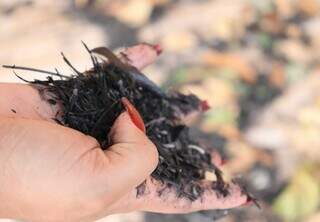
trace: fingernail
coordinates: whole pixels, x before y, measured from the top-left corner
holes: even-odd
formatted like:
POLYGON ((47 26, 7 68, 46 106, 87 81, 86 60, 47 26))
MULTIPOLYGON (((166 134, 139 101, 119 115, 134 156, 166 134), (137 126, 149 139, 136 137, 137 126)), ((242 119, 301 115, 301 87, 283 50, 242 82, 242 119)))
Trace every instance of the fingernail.
POLYGON ((253 201, 251 200, 248 201, 247 199, 247 203, 246 201, 242 206, 252 206, 253 205, 253 201))
POLYGON ((247 194, 247 198, 246 202, 241 206, 250 206, 254 205, 259 209, 261 209, 261 207, 257 199, 254 198, 247 194))
POLYGON ((221 161, 221 166, 225 165, 228 161, 229 160, 223 159, 221 161))
POLYGON ((155 50, 158 56, 159 55, 161 54, 163 50, 160 44, 155 44, 157 45, 153 45, 153 47, 155 50))
POLYGON ((203 102, 202 100, 200 106, 201 104, 201 110, 204 112, 210 109, 210 105, 208 104, 207 100, 203 100, 203 102))
POLYGON ((145 125, 144 124, 143 120, 141 116, 137 110, 132 104, 126 97, 122 97, 121 100, 121 102, 125 108, 129 115, 132 121, 136 126, 138 128, 143 132, 146 133, 145 125))

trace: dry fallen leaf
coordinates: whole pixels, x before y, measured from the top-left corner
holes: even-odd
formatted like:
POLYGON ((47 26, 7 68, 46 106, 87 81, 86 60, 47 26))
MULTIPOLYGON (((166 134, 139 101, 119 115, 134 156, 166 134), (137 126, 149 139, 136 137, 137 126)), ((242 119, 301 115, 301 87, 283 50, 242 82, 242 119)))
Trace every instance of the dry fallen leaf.
POLYGON ((181 92, 188 93, 186 94, 191 93, 195 94, 201 98, 202 99, 207 100, 210 105, 211 109, 213 110, 218 107, 228 106, 230 107, 234 107, 238 106, 235 103, 236 97, 232 84, 228 83, 228 82, 218 78, 212 77, 207 79, 201 84, 190 84, 186 85, 181 88, 181 92))
POLYGON ((288 36, 288 37, 297 39, 301 37, 303 33, 302 32, 301 27, 295 24, 289 24, 286 28, 286 33, 288 36))
POLYGON ((314 16, 318 14, 320 10, 320 8, 319 1, 315 0, 298 0, 297 2, 297 6, 298 10, 299 10, 303 13, 309 16, 314 16))
POLYGON ((280 18, 278 14, 279 13, 274 12, 270 12, 266 14, 265 14, 262 19, 261 22, 261 26, 262 30, 268 33, 272 33, 275 34, 280 33, 283 29, 283 23, 282 23, 280 18))
POLYGON ((243 142, 234 140, 235 141, 233 141, 229 143, 227 148, 230 153, 230 155, 233 158, 229 160, 225 167, 225 171, 230 173, 235 174, 247 171, 255 162, 256 161, 255 152, 253 148, 247 144, 243 142))
POLYGON ((273 85, 280 88, 284 86, 285 82, 285 71, 283 65, 283 64, 275 62, 276 63, 272 64, 272 69, 270 74, 269 79, 272 84, 273 85))
POLYGON ((154 6, 150 0, 128 0, 124 1, 114 1, 110 2, 107 8, 108 13, 116 18, 120 21, 132 27, 138 27, 146 23, 148 20, 150 16, 154 6))
POLYGON ((294 13, 294 9, 292 4, 291 1, 285 0, 275 0, 275 2, 274 2, 276 6, 276 8, 279 14, 282 18, 287 18, 291 17, 294 13))
POLYGON ((301 41, 291 39, 287 39, 285 40, 279 41, 274 45, 274 49, 275 53, 276 53, 283 56, 293 62, 300 63, 310 63, 314 56, 311 51, 309 47, 305 46, 301 41))
POLYGON ((238 73, 242 79, 250 83, 254 82, 256 78, 256 73, 252 66, 249 63, 249 62, 244 59, 246 58, 241 57, 236 54, 234 54, 222 53, 211 50, 204 53, 202 57, 204 63, 207 65, 218 67, 227 67, 231 69, 232 69, 238 73))
POLYGON ((192 48, 196 46, 198 42, 197 37, 193 34, 191 32, 185 31, 180 31, 176 32, 171 32, 167 34, 162 38, 161 43, 163 44, 161 44, 166 50, 167 51, 178 52, 183 50, 192 48))
POLYGON ((320 213, 319 212, 315 214, 310 217, 305 221, 307 222, 319 222, 320 220, 320 213))
POLYGON ((173 30, 178 31, 187 31, 191 30, 203 39, 210 41, 214 38, 219 38, 231 40, 234 38, 241 38, 245 33, 245 26, 252 21, 253 13, 252 7, 245 1, 239 0, 209 0, 207 1, 187 1, 189 4, 183 3, 186 1, 179 1, 170 8, 170 10, 165 11, 164 15, 158 20, 141 29, 139 33, 139 39, 143 41, 151 41, 158 40, 173 30))

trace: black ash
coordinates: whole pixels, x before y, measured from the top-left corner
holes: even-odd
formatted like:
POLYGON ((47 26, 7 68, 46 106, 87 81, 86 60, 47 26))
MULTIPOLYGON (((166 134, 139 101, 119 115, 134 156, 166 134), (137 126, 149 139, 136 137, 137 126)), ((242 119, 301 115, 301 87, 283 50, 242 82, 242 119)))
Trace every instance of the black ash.
MULTIPOLYGON (((39 90, 40 95, 50 104, 61 106, 61 111, 55 119, 57 123, 80 131, 97 139, 103 149, 107 149, 111 142, 107 135, 116 119, 124 109, 120 101, 121 97, 126 97, 137 109, 145 122, 147 135, 157 147, 159 154, 159 163, 156 169, 152 174, 153 178, 162 182, 168 187, 175 188, 178 196, 187 198, 192 201, 201 196, 205 189, 200 186, 200 181, 205 179, 205 172, 210 171, 216 174, 217 179, 211 187, 224 197, 228 195, 228 185, 223 181, 221 172, 211 161, 210 154, 198 144, 199 143, 190 137, 189 130, 181 121, 182 117, 200 109, 203 102, 194 95, 185 95, 177 92, 165 93, 158 87, 133 67, 122 63, 107 48, 102 54, 107 58, 108 62, 99 60, 93 53, 96 49, 90 50, 86 47, 90 54, 93 65, 93 69, 79 73, 63 55, 65 62, 71 67, 75 74, 70 77, 62 75, 58 72, 43 72, 50 75, 45 81, 35 80, 30 83, 39 90), (60 77, 57 81, 52 75, 60 77)), ((137 188, 137 195, 142 195, 145 189, 143 184, 137 188)), ((24 67, 6 66, 12 68, 29 69, 24 67)), ((33 69, 33 71, 43 71, 33 69)))

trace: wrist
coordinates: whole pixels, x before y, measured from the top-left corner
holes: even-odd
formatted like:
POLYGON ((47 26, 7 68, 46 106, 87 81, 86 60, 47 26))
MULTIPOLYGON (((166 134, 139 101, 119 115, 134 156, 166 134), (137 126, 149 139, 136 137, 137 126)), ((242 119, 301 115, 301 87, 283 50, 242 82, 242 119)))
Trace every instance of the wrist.
POLYGON ((6 126, 8 125, 7 118, 0 117, 0 124, 2 127, 0 130, 0 177, 0 218, 4 218, 19 219, 21 218, 21 213, 22 213, 20 208, 21 202, 18 198, 20 196, 16 188, 19 182, 16 177, 14 173, 13 167, 11 163, 14 148, 4 144, 9 138, 6 134, 2 132, 9 128, 6 126))
MULTIPOLYGON (((2 185, 4 184, 1 184, 0 187, 0 203, 1 201, 0 208, 0 218, 15 219, 21 219, 21 215, 18 215, 19 210, 18 209, 19 203, 16 203, 18 202, 12 200, 12 193, 8 193, 11 191, 9 191, 5 188, 4 190, 2 185)), ((1 177, 3 176, 0 176, 0 181, 6 181, 1 177)), ((3 172, 0 172, 1 175, 2 173, 3 172)))

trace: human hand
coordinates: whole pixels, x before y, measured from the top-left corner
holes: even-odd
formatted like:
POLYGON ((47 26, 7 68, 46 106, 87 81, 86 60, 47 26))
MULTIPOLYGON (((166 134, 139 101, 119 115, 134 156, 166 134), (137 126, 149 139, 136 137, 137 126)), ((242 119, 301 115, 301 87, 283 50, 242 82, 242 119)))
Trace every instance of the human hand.
MULTIPOLYGON (((248 201, 246 195, 241 195, 241 189, 235 185, 230 185, 230 195, 224 198, 222 197, 218 198, 216 193, 210 189, 206 189, 204 196, 193 202, 185 199, 176 197, 174 190, 168 189, 159 197, 158 191, 164 186, 148 177, 157 163, 150 160, 157 156, 154 152, 154 147, 146 137, 138 130, 139 138, 131 149, 135 152, 127 153, 123 154, 124 159, 128 158, 128 155, 139 160, 138 162, 108 162, 108 169, 115 169, 116 166, 121 169, 125 168, 131 177, 141 179, 140 184, 146 177, 146 190, 143 196, 137 197, 135 187, 140 183, 127 182, 126 174, 115 170, 118 174, 111 172, 110 173, 115 176, 110 184, 110 180, 102 182, 102 178, 95 181, 95 185, 99 186, 100 190, 107 187, 109 192, 107 195, 100 193, 98 202, 103 205, 94 210, 89 206, 86 214, 81 210, 77 209, 78 215, 74 210, 72 215, 83 220, 97 218, 108 214, 138 210, 169 213, 182 213, 206 209, 219 209, 236 207, 248 201), (115 194, 111 195, 112 190, 108 188, 114 184, 115 184, 117 189, 120 185, 125 186, 127 190, 117 194, 118 190, 114 190, 115 194), (147 154, 144 149, 140 149, 140 143, 144 144, 147 143, 148 149, 147 154), (125 180, 126 184, 117 183, 118 177, 125 180), (149 166, 146 166, 145 158, 150 161, 149 166), (136 169, 143 163, 143 170, 136 169), (110 194, 111 198, 107 198, 110 194)), ((79 145, 87 144, 85 149, 90 150, 95 142, 85 142, 83 138, 86 140, 95 141, 94 139, 75 131, 49 122, 54 118, 60 107, 54 106, 41 99, 37 91, 28 85, 16 84, 3 84, 0 88, 0 115, 13 118, 9 121, 28 121, 30 122, 21 124, 30 127, 30 141, 37 141, 39 136, 50 137, 49 141, 56 141, 54 137, 67 136, 72 143, 79 140, 79 134, 83 141, 79 145), (53 127, 56 134, 50 136, 47 132, 46 127, 51 130, 53 127), (41 123, 39 128, 40 136, 32 125, 41 123), (22 120, 21 117, 34 120, 22 120)), ((136 46, 126 50, 124 53, 127 56, 121 58, 141 69, 156 58, 157 53, 146 46, 136 46)), ((73 180, 63 177, 63 180, 57 181, 49 175, 45 177, 51 186, 63 188, 64 184, 70 182, 67 187, 77 187, 77 177, 82 178, 83 182, 93 182, 95 178, 85 173, 78 175, 82 170, 83 167, 90 169, 97 164, 96 160, 91 162, 86 166, 78 166, 82 169, 71 177, 73 180)), ((75 200, 68 200, 78 206, 80 202, 83 205, 95 203, 89 199, 85 200, 86 195, 82 195, 83 199, 69 196, 72 192, 66 188, 64 196, 75 200)), ((120 130, 124 130, 129 121, 128 117, 119 117, 114 127, 120 130)), ((54 154, 46 153, 42 156, 43 160, 54 155, 58 146, 63 150, 64 144, 59 144, 55 143, 47 147, 55 146, 49 150, 54 154)), ((100 149, 96 147, 95 152, 99 159, 109 159, 108 152, 112 152, 109 147, 105 153, 100 149)), ((55 207, 59 200, 60 196, 50 204, 47 210, 56 214, 55 207)), ((75 154, 82 151, 75 145, 69 144, 74 153, 74 158, 77 158, 75 154)), ((39 205, 46 208, 47 199, 44 197, 39 199, 39 205)), ((38 178, 39 182, 38 186, 43 186, 41 181, 42 175, 38 178)), ((219 158, 215 158, 215 164, 219 166, 219 158)), ((31 171, 28 179, 35 177, 31 171)), ((46 142, 45 142, 39 147, 46 147, 46 142)), ((50 214, 48 213, 45 220, 48 221, 50 214)), ((30 184, 33 188, 37 190, 37 186, 30 184)), ((59 216, 67 215, 62 211, 59 216)), ((131 132, 137 129, 132 126, 131 132)), ((39 148, 33 145, 32 150, 39 148)), ((34 209, 34 211, 42 212, 40 210, 34 209)), ((128 139, 124 137, 124 142, 128 139)), ((64 167, 68 170, 68 165, 64 167)), ((205 187, 207 182, 203 182, 205 187)), ((61 202, 65 199, 61 197, 61 202)), ((49 169, 44 168, 45 172, 49 169)))
POLYGON ((0 196, 1 203, 0 210, 0 215, 30 221, 91 221, 112 213, 111 206, 134 188, 143 182, 156 167, 158 158, 156 148, 148 139, 132 122, 129 115, 125 112, 118 117, 110 134, 113 144, 107 151, 103 151, 95 139, 69 128, 45 121, 19 118, 0 118, 0 126, 0 179, 1 183, 0 196))

